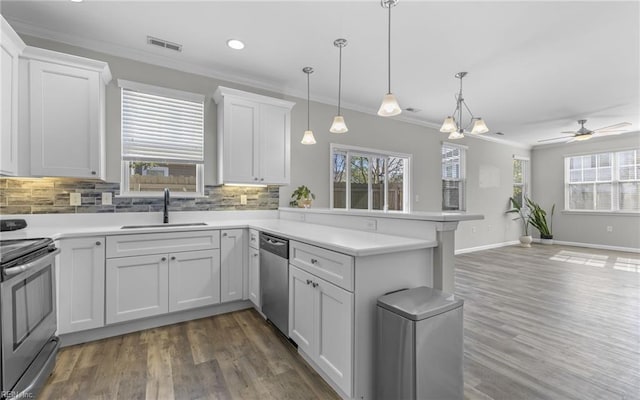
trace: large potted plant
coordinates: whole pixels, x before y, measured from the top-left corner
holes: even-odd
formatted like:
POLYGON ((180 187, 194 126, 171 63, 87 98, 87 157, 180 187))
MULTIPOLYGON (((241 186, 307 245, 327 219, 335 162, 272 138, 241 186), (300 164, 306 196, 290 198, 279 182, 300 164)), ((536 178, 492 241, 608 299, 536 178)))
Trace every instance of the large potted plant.
POLYGON ((547 212, 538 204, 529 198, 525 198, 527 205, 530 210, 530 224, 539 231, 542 244, 553 244, 553 239, 552 228, 553 216, 555 209, 555 204, 553 204, 550 214, 549 223, 547 223, 547 212))
POLYGON ((512 197, 510 197, 510 204, 512 208, 507 211, 507 213, 516 213, 519 215, 512 220, 521 220, 522 234, 519 238, 521 248, 522 247, 530 247, 533 240, 532 236, 529 233, 529 225, 531 216, 530 211, 526 205, 527 204, 522 204, 512 197))
POLYGON ((308 208, 311 206, 312 202, 315 198, 315 196, 306 185, 302 185, 295 189, 291 196, 290 206, 295 207, 293 206, 308 208))

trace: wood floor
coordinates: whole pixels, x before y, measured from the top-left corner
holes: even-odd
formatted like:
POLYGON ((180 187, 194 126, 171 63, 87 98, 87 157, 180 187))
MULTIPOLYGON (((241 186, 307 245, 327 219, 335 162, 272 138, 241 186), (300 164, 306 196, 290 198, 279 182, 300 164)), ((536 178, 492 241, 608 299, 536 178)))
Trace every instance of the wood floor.
POLYGON ((304 361, 293 346, 280 335, 255 311, 251 309, 149 330, 65 348, 59 354, 55 369, 38 399, 164 399, 340 399, 337 395, 304 361))
POLYGON ((469 399, 608 399, 640 399, 640 254, 607 251, 573 247, 536 245, 532 248, 509 247, 456 256, 456 293, 464 299, 465 397, 469 399))
MULTIPOLYGON (((636 254, 560 246, 537 245, 532 248, 509 247, 456 256, 456 294, 464 298, 465 350, 465 398, 470 400, 601 399, 640 399, 640 255, 636 254)), ((253 309, 145 331, 62 349, 53 373, 39 398, 51 399, 334 399, 338 397, 283 339, 253 309)))

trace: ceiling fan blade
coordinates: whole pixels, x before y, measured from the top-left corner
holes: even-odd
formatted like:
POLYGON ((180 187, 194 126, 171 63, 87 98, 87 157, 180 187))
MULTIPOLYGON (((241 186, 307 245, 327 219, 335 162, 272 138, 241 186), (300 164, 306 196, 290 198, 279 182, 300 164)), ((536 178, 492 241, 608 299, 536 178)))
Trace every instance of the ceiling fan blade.
POLYGON ((620 123, 604 127, 596 129, 592 132, 599 132, 608 130, 612 130, 632 125, 628 122, 623 122, 621 123, 620 123))
POLYGON ((624 133, 625 131, 597 131, 593 133, 599 137, 603 136, 607 136, 618 135, 624 133))
POLYGON ((563 131, 559 133, 568 134, 576 134, 579 132, 573 131, 563 131))
POLYGON ((538 143, 553 141, 557 141, 566 139, 571 138, 573 139, 573 137, 565 136, 564 137, 560 137, 552 138, 548 139, 538 140, 538 143))

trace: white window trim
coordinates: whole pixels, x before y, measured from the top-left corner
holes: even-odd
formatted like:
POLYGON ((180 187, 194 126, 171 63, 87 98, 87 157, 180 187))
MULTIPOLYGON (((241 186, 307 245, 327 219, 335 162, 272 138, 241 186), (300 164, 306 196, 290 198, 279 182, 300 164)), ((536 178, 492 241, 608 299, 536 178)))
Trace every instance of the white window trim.
MULTIPOLYGON (((466 181, 467 177, 466 170, 467 154, 468 146, 450 142, 442 141, 441 146, 440 156, 441 160, 440 165, 442 165, 442 146, 445 146, 457 148, 460 150, 464 151, 464 153, 459 153, 464 155, 460 157, 460 177, 459 181, 462 182, 459 192, 459 202, 460 206, 458 210, 445 210, 448 211, 466 211, 466 181)), ((442 186, 442 181, 445 180, 442 176, 442 172, 440 172, 440 176, 441 188, 440 187, 441 198, 444 189, 442 186)), ((442 209, 442 203, 441 206, 442 209)))
MULTIPOLYGON (((204 104, 206 96, 195 93, 151 85, 121 79, 117 79, 117 83, 120 88, 135 90, 150 94, 174 98, 187 101, 200 102, 204 104)), ((160 191, 129 191, 130 161, 122 160, 122 153, 120 154, 121 166, 120 193, 115 197, 161 197, 165 194, 160 191)), ((204 161, 196 164, 196 192, 186 192, 172 191, 171 196, 175 198, 193 198, 206 197, 204 193, 204 161)), ((122 114, 119 119, 122 133, 122 114)), ((120 112, 122 112, 122 104, 120 104, 120 112)), ((207 110, 204 106, 202 110, 207 110)), ((203 114, 203 124, 205 118, 203 114)))
MULTIPOLYGON (((526 167, 523 175, 524 179, 523 190, 523 197, 527 197, 532 198, 530 194, 530 190, 531 184, 530 180, 531 174, 530 175, 531 167, 531 162, 529 157, 520 156, 513 154, 513 160, 526 161, 526 167)), ((512 182, 512 187, 516 186, 517 182, 512 182)), ((513 176, 513 170, 512 173, 513 176)), ((512 192, 513 195, 513 189, 512 192)))
MULTIPOLYGON (((330 209, 334 210, 350 210, 376 212, 397 213, 411 213, 411 183, 412 176, 411 172, 412 168, 412 155, 410 154, 382 150, 350 145, 346 145, 330 143, 329 166, 329 198, 330 209), (388 200, 388 190, 384 191, 384 210, 371 210, 373 200, 371 195, 368 196, 368 209, 351 209, 351 176, 350 165, 352 152, 361 156, 378 156, 403 158, 407 160, 405 167, 405 174, 403 177, 403 193, 405 194, 403 202, 403 211, 391 210, 387 210, 388 200), (346 151, 347 157, 345 162, 346 176, 346 200, 345 208, 334 208, 333 173, 333 155, 336 150, 346 151)), ((372 188, 371 170, 369 167, 368 172, 368 190, 371 194, 372 188)), ((387 176, 387 161, 385 158, 385 189, 388 181, 387 176)))
MULTIPOLYGON (((640 210, 636 211, 624 210, 619 210, 619 183, 624 181, 619 181, 618 160, 616 153, 633 150, 640 151, 639 147, 623 147, 602 151, 596 150, 596 151, 573 153, 563 155, 564 161, 564 209, 560 212, 568 214, 603 215, 636 215, 640 214, 640 210), (616 209, 606 210, 596 210, 570 209, 569 206, 569 178, 570 180, 569 159, 573 157, 597 155, 600 154, 612 154, 612 177, 611 181, 601 182, 602 183, 610 182, 612 186, 612 206, 616 209)), ((593 182, 583 182, 586 184, 595 184, 599 182, 595 181, 593 182)))

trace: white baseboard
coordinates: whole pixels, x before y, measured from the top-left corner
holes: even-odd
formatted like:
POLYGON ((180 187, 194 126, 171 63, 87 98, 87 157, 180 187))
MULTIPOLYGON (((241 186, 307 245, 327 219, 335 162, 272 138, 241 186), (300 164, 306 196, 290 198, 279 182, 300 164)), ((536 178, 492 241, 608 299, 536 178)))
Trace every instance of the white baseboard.
MULTIPOLYGON (((565 241, 560 241, 553 239, 553 244, 564 245, 569 246, 589 248, 637 253, 640 253, 640 248, 632 248, 619 246, 615 246, 596 244, 565 241)), ((504 242, 480 246, 455 250, 455 255, 470 253, 485 250, 519 244, 518 240, 514 241, 504 242)), ((536 243, 540 243, 541 240, 537 237, 532 240, 536 243)))
POLYGON ((512 241, 497 243, 474 247, 455 250, 454 254, 456 255, 470 253, 485 250, 503 247, 517 244, 521 243, 517 240, 512 241))
MULTIPOLYGON (((618 251, 637 253, 640 253, 640 248, 634 248, 618 246, 614 246, 597 244, 585 243, 578 242, 560 241, 553 238, 553 244, 581 247, 599 249, 618 251)), ((534 242, 539 242, 541 239, 534 239, 534 242)))

